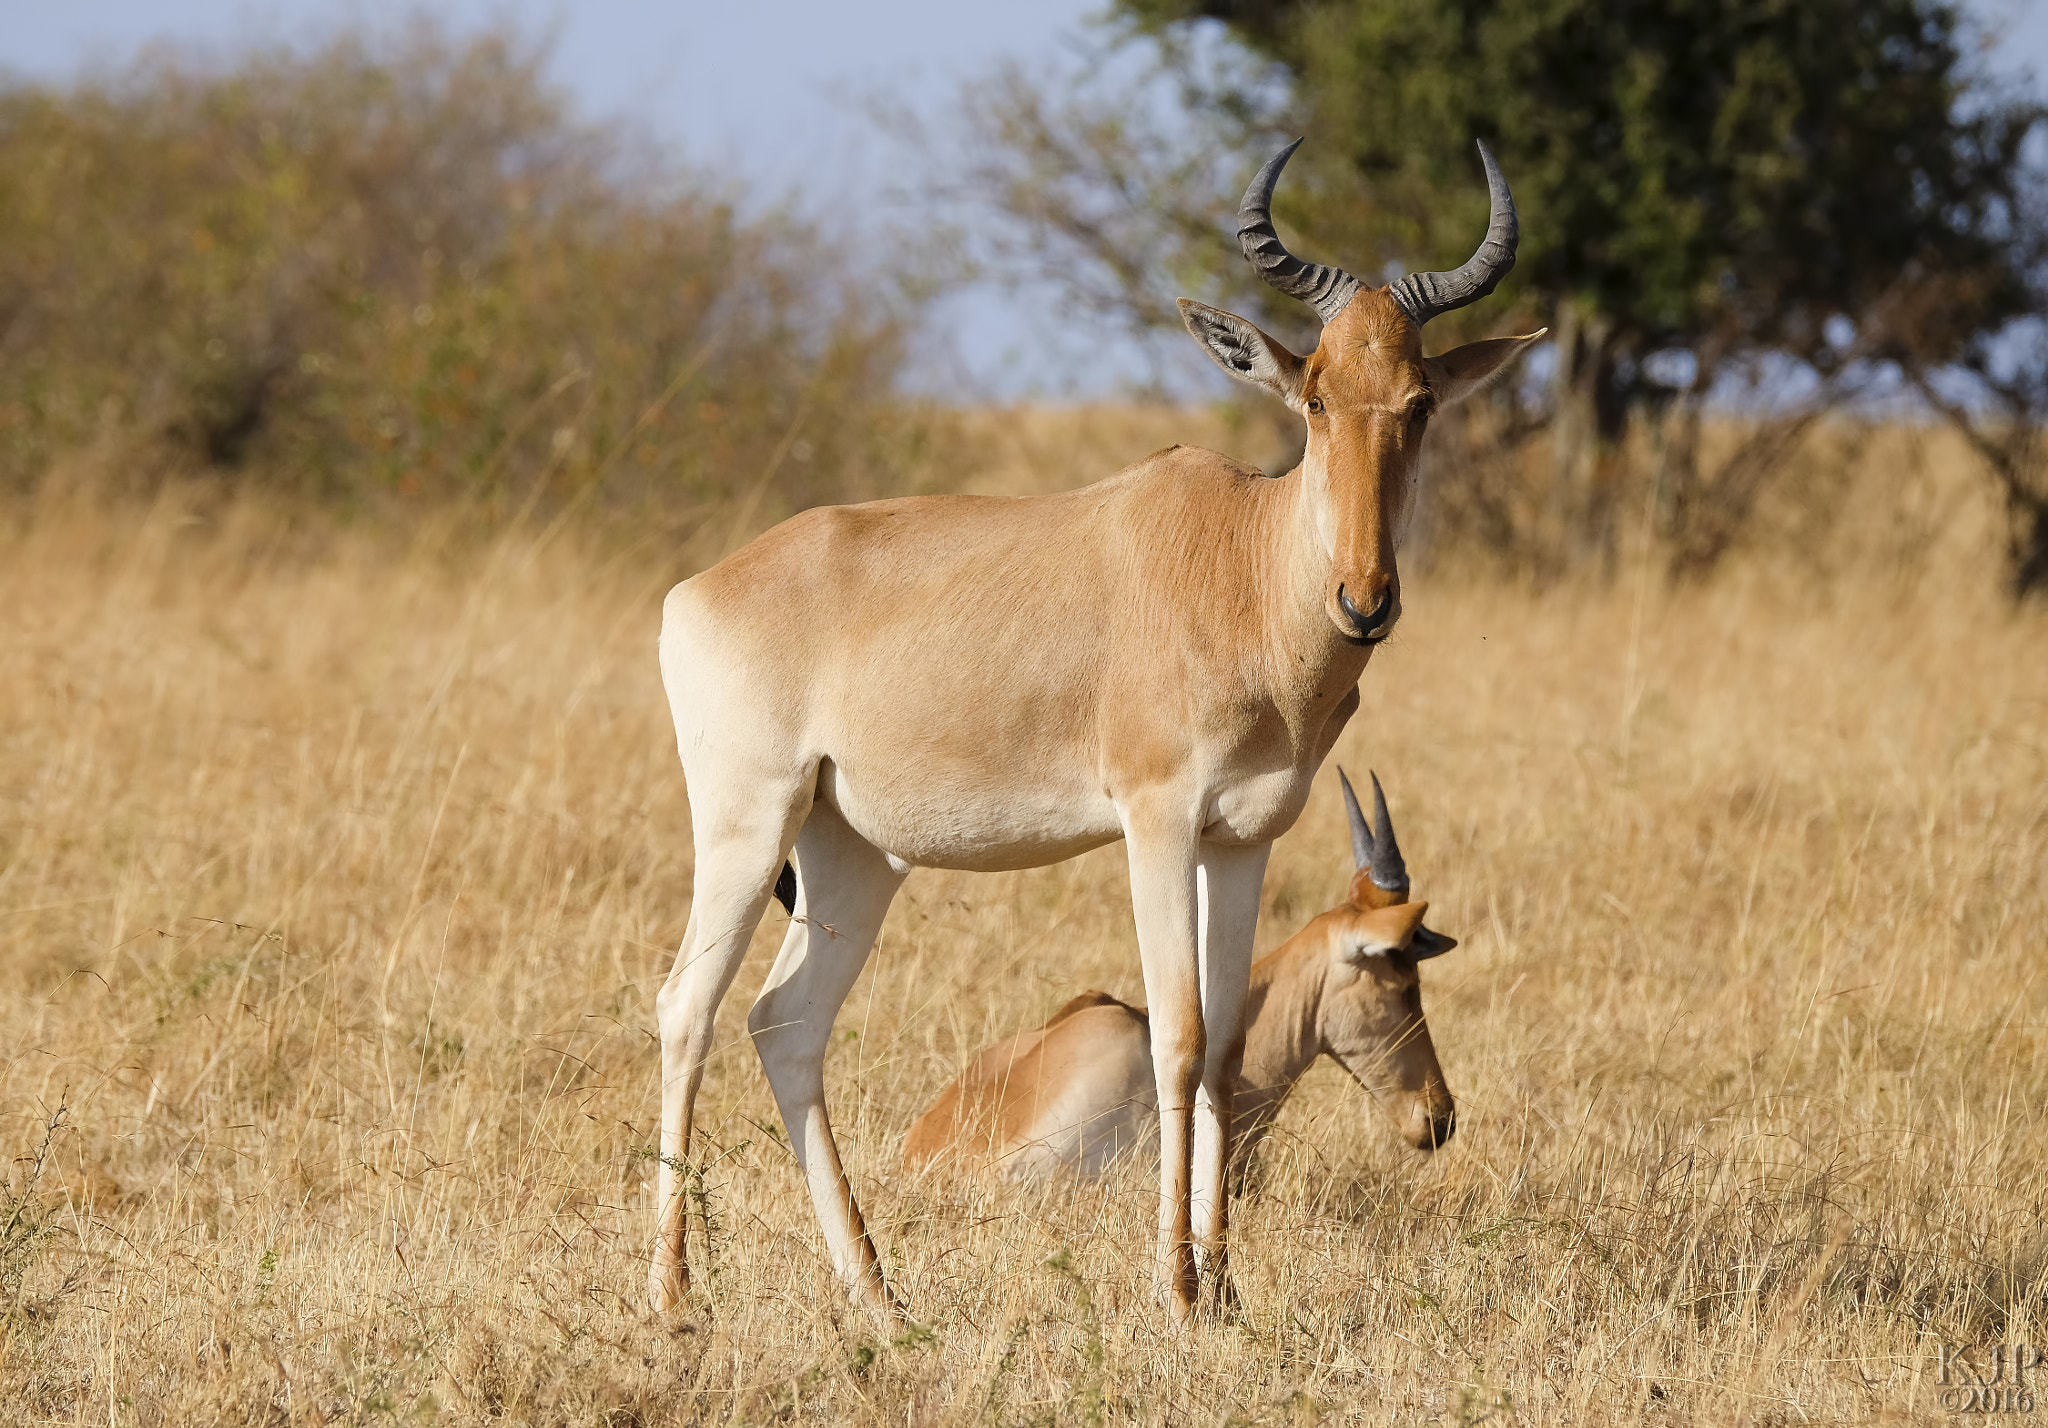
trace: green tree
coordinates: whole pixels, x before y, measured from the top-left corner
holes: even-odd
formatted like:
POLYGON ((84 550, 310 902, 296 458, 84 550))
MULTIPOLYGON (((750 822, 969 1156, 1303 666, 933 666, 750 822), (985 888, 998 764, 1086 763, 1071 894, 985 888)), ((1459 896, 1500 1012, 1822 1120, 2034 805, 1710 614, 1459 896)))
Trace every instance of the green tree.
MULTIPOLYGON (((1261 73, 1242 66, 1207 84, 1179 65, 1190 117, 1223 147, 1292 130, 1312 135, 1281 199, 1306 251, 1377 277, 1383 267, 1444 268, 1462 260, 1484 227, 1486 199, 1471 141, 1487 138, 1513 185, 1523 221, 1519 266, 1500 294, 1556 330, 1558 355, 1548 413, 1560 558, 1605 558, 1613 549, 1620 441, 1632 415, 1656 411, 1667 440, 1659 514, 1679 570, 1709 566, 1740 527, 1761 482, 1804 424, 1871 372, 1886 314, 1929 275, 1969 275, 1973 327, 1928 361, 1952 360, 1971 336, 2011 321, 2034 303, 2011 243, 2027 177, 2021 147, 2044 113, 2033 97, 1999 88, 1972 68, 1964 16, 1938 0, 1116 0, 1125 28, 1188 50, 1217 26, 1283 77, 1284 100, 1260 106, 1261 73), (1706 392, 1767 360, 1798 372, 1805 396, 1713 473, 1696 470, 1698 407, 1706 392)), ((1499 302, 1460 315, 1465 325, 1502 323, 1499 302)))

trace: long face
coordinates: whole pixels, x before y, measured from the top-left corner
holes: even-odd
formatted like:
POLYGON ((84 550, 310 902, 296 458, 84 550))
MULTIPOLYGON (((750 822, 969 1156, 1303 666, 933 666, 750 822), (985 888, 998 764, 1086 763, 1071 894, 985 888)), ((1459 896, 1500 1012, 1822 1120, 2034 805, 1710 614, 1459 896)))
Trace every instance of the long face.
POLYGON ((1414 328, 1384 292, 1360 294, 1323 330, 1318 348, 1303 361, 1300 388, 1290 403, 1307 423, 1302 471, 1320 490, 1320 535, 1330 555, 1330 572, 1323 591, 1325 612, 1341 636, 1363 643, 1375 642, 1389 634, 1401 610, 1395 548, 1412 509, 1420 447, 1438 398, 1414 328))
POLYGON ((1300 474, 1310 485, 1310 504, 1329 566, 1322 593, 1324 611, 1339 637, 1353 643, 1372 646, 1388 636, 1400 612, 1397 543, 1412 507, 1421 447, 1431 416, 1477 389, 1543 333, 1477 342, 1434 357, 1423 357, 1418 330, 1385 289, 1359 292, 1323 329, 1316 351, 1301 359, 1243 318, 1184 299, 1179 303, 1187 326, 1227 371, 1278 396, 1302 417, 1308 430, 1300 474))
POLYGON ((1183 298, 1178 304, 1187 329, 1225 371, 1280 398, 1304 417, 1308 428, 1302 471, 1311 484, 1314 518, 1330 561, 1323 606, 1339 637, 1358 644, 1372 645, 1388 636, 1400 611, 1395 546, 1412 504, 1417 455, 1430 415, 1479 387, 1543 333, 1474 343, 1429 359, 1421 355, 1420 330, 1432 317, 1490 294, 1514 266, 1519 230, 1512 195, 1488 148, 1478 145, 1491 197, 1488 232, 1471 259, 1454 271, 1408 273, 1389 286, 1372 290, 1344 270, 1302 260, 1287 251, 1273 224, 1270 209, 1274 186, 1300 139, 1262 166, 1238 207, 1238 240, 1248 262, 1276 290, 1310 304, 1325 324, 1316 350, 1303 360, 1242 317, 1183 298))
POLYGON ((1434 1150, 1450 1139, 1455 1127, 1455 1103, 1442 1074, 1421 1002, 1418 960, 1455 944, 1421 925, 1426 904, 1406 903, 1382 908, 1344 907, 1328 915, 1328 966, 1322 1017, 1323 1046, 1369 1091, 1406 1141, 1420 1149, 1434 1150))

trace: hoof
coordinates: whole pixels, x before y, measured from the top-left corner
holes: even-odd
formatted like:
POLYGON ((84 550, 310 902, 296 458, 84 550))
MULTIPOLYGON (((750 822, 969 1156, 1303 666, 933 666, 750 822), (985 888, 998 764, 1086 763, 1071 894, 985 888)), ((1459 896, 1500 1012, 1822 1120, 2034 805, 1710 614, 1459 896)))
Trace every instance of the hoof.
POLYGON ((658 1253, 649 1273, 649 1308, 656 1314, 666 1313, 682 1304, 687 1294, 688 1286, 687 1268, 683 1263, 658 1253))
POLYGON ((1197 1254, 1197 1262, 1200 1279, 1199 1300, 1201 1311, 1205 1317, 1220 1321, 1234 1320, 1241 1312, 1241 1305, 1229 1267, 1227 1258, 1214 1252, 1197 1254))
POLYGON ((885 1331, 893 1334, 904 1330, 914 1323, 907 1307, 883 1277, 877 1267, 847 1284, 848 1297, 855 1305, 863 1307, 871 1313, 885 1331))
POLYGON ((1167 1309, 1174 1323, 1183 1328, 1195 1323, 1197 1304, 1195 1295, 1183 1276, 1155 1276, 1153 1284, 1153 1298, 1167 1309))

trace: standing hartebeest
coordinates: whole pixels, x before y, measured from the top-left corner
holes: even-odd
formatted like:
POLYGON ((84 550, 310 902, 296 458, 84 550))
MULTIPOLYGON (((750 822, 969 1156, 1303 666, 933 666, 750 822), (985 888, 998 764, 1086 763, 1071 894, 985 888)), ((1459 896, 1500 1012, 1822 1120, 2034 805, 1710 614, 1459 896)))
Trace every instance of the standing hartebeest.
MULTIPOLYGON (((1378 780, 1373 778, 1378 833, 1367 823, 1347 778, 1339 770, 1356 864, 1344 902, 1319 916, 1250 968, 1243 1067, 1234 1083, 1230 1166, 1242 1170, 1304 1072, 1322 1055, 1330 1055, 1369 1091, 1417 1149, 1435 1150, 1451 1137, 1456 1116, 1421 1005, 1417 963, 1451 950, 1457 942, 1423 925, 1428 903, 1410 901, 1411 886, 1378 780)), ((905 1168, 983 1164, 1020 1178, 1062 1169, 1097 1175, 1115 1158, 1152 1142, 1158 1121, 1148 1013, 1103 992, 1090 990, 1068 1001, 1046 1024, 984 1049, 911 1127, 903 1147, 905 1168)))
POLYGON ((793 848, 795 917, 748 1022, 840 1278, 886 1314, 895 1309, 838 1153, 824 1105, 822 1064, 834 1016, 865 962, 894 892, 913 865, 988 871, 1044 865, 1123 837, 1152 1026, 1162 1156, 1155 1290, 1184 1318, 1197 1299, 1196 1241, 1220 1277, 1225 1236, 1224 1158, 1256 913, 1270 842, 1299 816, 1314 773, 1358 703, 1357 679, 1400 613, 1395 540, 1410 510, 1418 450, 1431 412, 1472 392, 1543 334, 1478 342, 1425 359, 1419 331, 1432 316, 1487 295, 1512 265, 1518 227, 1508 187, 1482 144, 1493 212, 1485 240, 1464 266, 1370 290, 1342 270, 1299 261, 1283 247, 1268 216, 1272 189, 1293 145, 1262 167, 1240 204, 1240 245, 1266 282, 1311 304, 1325 323, 1317 349, 1302 359, 1243 318, 1183 299, 1187 327, 1228 372, 1279 397, 1306 420, 1306 451, 1296 470, 1276 480, 1213 452, 1171 447, 1090 488, 1034 498, 938 496, 811 510, 785 522, 666 596, 659 652, 694 816, 695 886, 688 930, 657 1000, 664 1076, 651 1301, 669 1307, 686 1289, 681 1173, 716 1011, 793 848))

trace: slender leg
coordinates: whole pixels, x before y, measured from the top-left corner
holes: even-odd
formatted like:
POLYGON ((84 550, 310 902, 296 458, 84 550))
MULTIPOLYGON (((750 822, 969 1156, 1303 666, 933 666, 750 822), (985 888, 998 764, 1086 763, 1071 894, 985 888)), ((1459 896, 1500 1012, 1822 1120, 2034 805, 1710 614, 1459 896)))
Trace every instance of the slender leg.
POLYGON ((1206 1036, 1206 1053, 1194 1120, 1191 1208, 1196 1257, 1221 1302, 1229 1302, 1226 1250, 1228 1213, 1226 1167, 1231 1150, 1234 1089, 1241 1073, 1245 1042, 1245 1004, 1259 902, 1270 845, 1226 846, 1205 842, 1200 846, 1198 874, 1202 1017, 1206 1036))
POLYGON ((650 1304, 662 1312, 681 1302, 687 1288, 683 1186, 678 1169, 689 1152, 695 1099, 711 1047, 716 1013, 761 917, 806 803, 764 794, 760 784, 741 790, 741 797, 726 795, 707 779, 691 787, 696 856, 691 915, 677 959, 656 997, 662 1048, 663 1091, 657 1181, 657 1231, 649 1273, 650 1304))
POLYGON ((1166 817, 1139 821, 1126 814, 1125 823, 1133 903, 1150 1018, 1154 1073, 1160 1117, 1161 1197, 1153 1292, 1182 1320, 1192 1317, 1197 1287, 1190 1226, 1190 1184, 1194 1103, 1202 1074, 1205 1048, 1200 991, 1195 878, 1198 836, 1190 821, 1166 817))
POLYGON ((795 845, 799 890, 797 912, 764 989, 749 1015, 749 1026, 811 1196, 836 1272, 856 1302, 864 1302, 887 1319, 900 1312, 887 1286, 833 1136, 824 1101, 823 1064, 836 1014, 865 964, 890 903, 903 879, 881 852, 854 833, 830 804, 816 803, 795 845))

